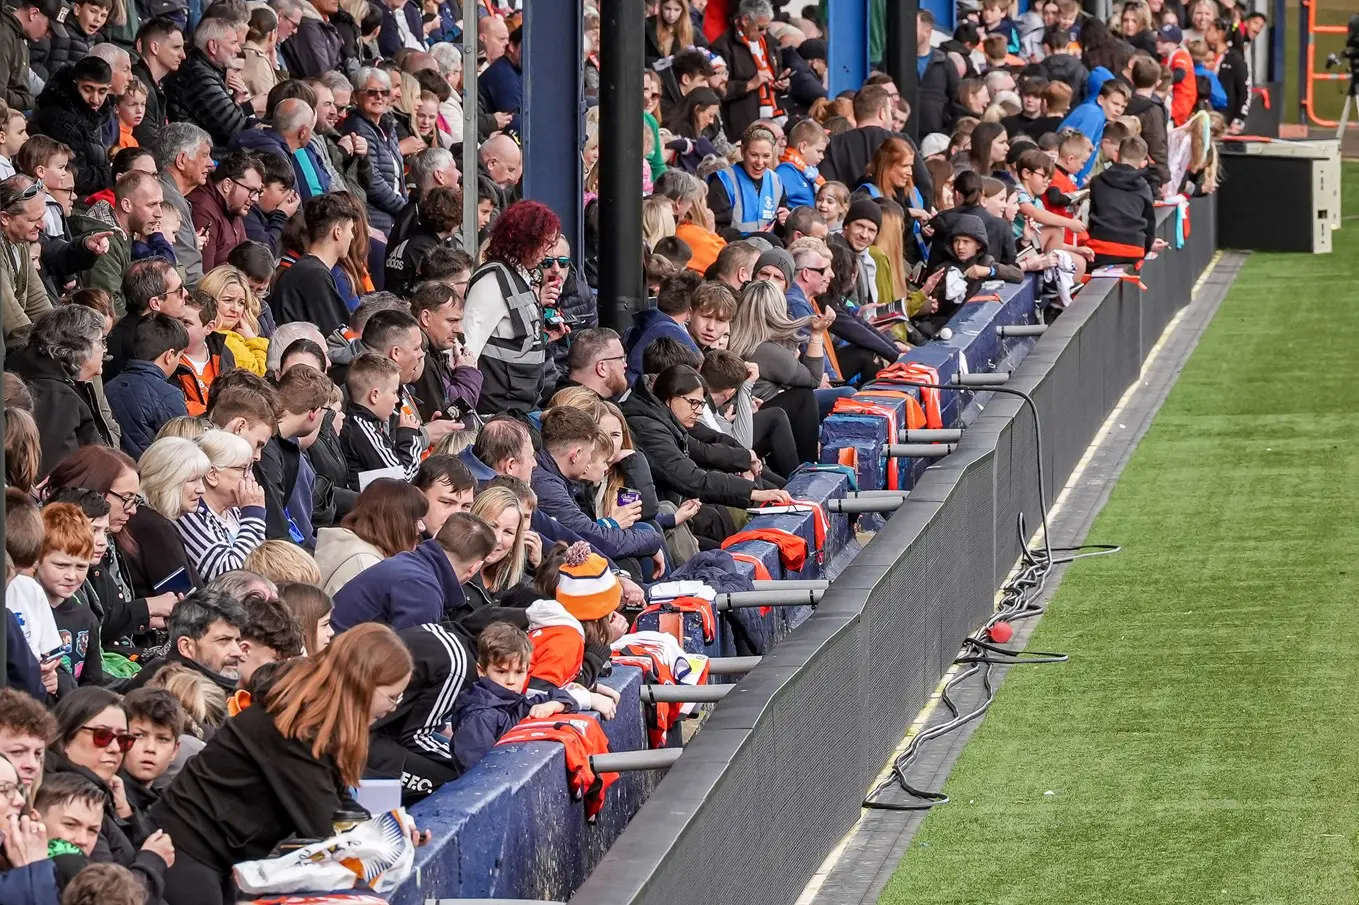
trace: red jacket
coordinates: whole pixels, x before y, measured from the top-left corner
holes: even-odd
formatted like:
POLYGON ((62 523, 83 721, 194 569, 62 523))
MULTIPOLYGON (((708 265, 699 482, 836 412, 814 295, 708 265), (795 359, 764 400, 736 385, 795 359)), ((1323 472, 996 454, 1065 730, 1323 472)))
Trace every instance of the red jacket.
POLYGON ((193 225, 196 232, 200 232, 206 227, 209 231, 202 249, 203 270, 205 274, 220 265, 227 263, 228 254, 238 245, 248 240, 243 217, 230 215, 226 208, 224 198, 210 179, 207 183, 194 189, 185 197, 191 208, 193 225))

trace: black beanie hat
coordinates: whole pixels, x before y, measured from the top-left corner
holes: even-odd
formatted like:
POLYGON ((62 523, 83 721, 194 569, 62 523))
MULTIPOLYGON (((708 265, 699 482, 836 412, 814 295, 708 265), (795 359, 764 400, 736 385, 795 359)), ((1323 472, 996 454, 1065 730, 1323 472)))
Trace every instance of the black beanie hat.
POLYGON ((873 199, 861 198, 851 204, 844 219, 844 226, 857 220, 868 220, 880 229, 882 224, 881 208, 873 199))

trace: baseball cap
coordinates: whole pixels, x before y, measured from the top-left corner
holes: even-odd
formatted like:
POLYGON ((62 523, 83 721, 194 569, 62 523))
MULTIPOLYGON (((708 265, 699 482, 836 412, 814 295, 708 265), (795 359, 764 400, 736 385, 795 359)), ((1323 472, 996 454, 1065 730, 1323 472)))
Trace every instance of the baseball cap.
POLYGON ((920 149, 922 156, 927 158, 939 154, 946 154, 949 145, 950 139, 946 134, 936 132, 926 135, 922 140, 920 144, 920 149))
POLYGON ((1172 23, 1167 23, 1162 26, 1158 32, 1158 39, 1168 43, 1180 43, 1183 39, 1182 30, 1176 25, 1172 23))
POLYGON ((41 12, 45 17, 54 22, 64 22, 69 12, 69 8, 63 0, 20 0, 17 8, 34 8, 41 12))

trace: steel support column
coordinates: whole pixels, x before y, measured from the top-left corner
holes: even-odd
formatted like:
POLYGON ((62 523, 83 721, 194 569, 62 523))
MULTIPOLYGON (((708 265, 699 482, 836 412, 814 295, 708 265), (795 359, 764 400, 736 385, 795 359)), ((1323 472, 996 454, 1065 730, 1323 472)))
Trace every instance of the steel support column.
POLYGON ((557 214, 578 264, 583 258, 583 175, 580 155, 584 144, 583 69, 583 10, 578 2, 538 2, 525 4, 524 37, 524 90, 521 122, 524 169, 524 196, 547 205, 557 214))
POLYGON ((912 137, 917 138, 918 81, 916 61, 917 23, 918 0, 895 0, 887 5, 886 16, 886 37, 884 67, 897 86, 901 97, 907 101, 911 114, 906 130, 912 137))
POLYGON ((832 98, 844 90, 859 90, 869 73, 869 50, 870 0, 830 0, 827 6, 829 93, 832 98))
POLYGON ((622 332, 632 324, 634 313, 640 309, 645 298, 641 235, 642 165, 643 56, 644 6, 639 0, 604 0, 600 7, 601 24, 602 66, 600 92, 600 263, 598 304, 600 324, 622 332))

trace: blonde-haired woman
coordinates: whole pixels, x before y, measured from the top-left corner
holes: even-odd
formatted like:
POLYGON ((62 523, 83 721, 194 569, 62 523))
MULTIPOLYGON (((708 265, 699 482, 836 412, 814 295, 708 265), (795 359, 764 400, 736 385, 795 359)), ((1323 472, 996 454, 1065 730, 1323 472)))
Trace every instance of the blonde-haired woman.
POLYGON ((659 195, 653 195, 644 199, 642 205, 642 221, 643 239, 648 249, 653 250, 662 239, 676 234, 676 224, 674 214, 674 207, 668 199, 659 195))
POLYGON ((702 32, 694 28, 688 0, 662 0, 657 9, 657 14, 648 18, 645 23, 645 63, 648 68, 662 58, 670 57, 691 46, 708 47, 707 42, 702 32))
POLYGON ((216 332, 223 334, 227 348, 232 352, 237 365, 261 376, 266 375, 269 340, 260 335, 260 304, 250 287, 248 279, 242 271, 232 265, 221 265, 208 272, 199 283, 197 289, 212 297, 216 303, 218 315, 216 332))
POLYGON ((760 374, 752 393, 766 405, 784 409, 789 416, 800 462, 816 462, 818 457, 819 415, 814 390, 820 386, 824 370, 826 333, 835 316, 833 308, 825 308, 824 313, 808 318, 789 318, 785 296, 772 282, 754 281, 745 288, 731 326, 728 348, 759 367, 760 374), (799 346, 806 341, 806 351, 799 354, 799 346))
POLYGON ((265 494, 252 473, 254 450, 250 443, 241 437, 223 430, 210 430, 198 440, 198 446, 206 455, 212 467, 203 478, 204 491, 195 510, 179 517, 176 523, 189 558, 204 581, 210 581, 222 573, 243 567, 245 560, 265 539, 265 494))
POLYGON ((176 437, 168 437, 152 442, 138 462, 140 492, 135 511, 120 534, 129 574, 135 587, 144 587, 158 594, 164 591, 184 592, 200 583, 194 564, 189 558, 176 524, 181 516, 197 510, 205 489, 205 478, 212 468, 211 461, 194 441, 176 437))
POLYGON ((482 592, 484 597, 481 605, 491 602, 523 581, 527 565, 534 567, 541 561, 541 546, 535 543, 536 555, 528 549, 529 520, 517 496, 506 487, 489 487, 477 495, 472 504, 471 513, 485 519, 491 526, 496 544, 484 562, 481 572, 469 582, 469 593, 482 592))

